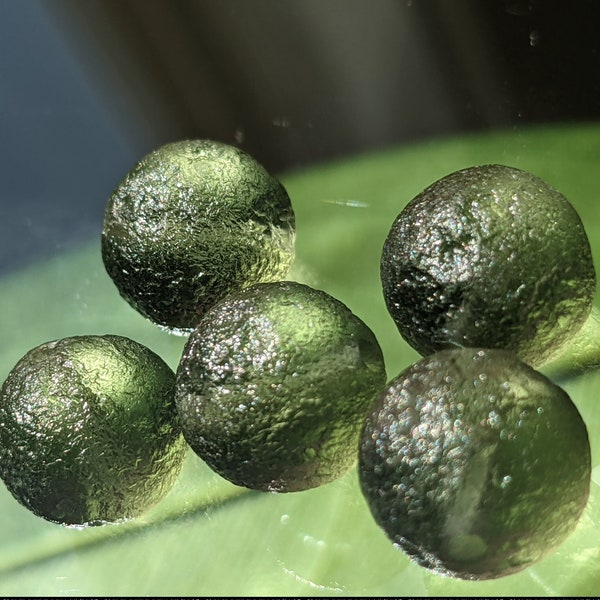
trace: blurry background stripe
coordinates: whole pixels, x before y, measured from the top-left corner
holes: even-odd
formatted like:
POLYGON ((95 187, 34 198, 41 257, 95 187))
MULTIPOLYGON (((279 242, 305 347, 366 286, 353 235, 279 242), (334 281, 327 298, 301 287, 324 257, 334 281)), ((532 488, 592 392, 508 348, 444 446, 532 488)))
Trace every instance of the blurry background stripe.
POLYGON ((205 137, 239 145, 276 173, 358 153, 466 131, 519 127, 537 122, 597 119, 600 112, 599 47, 600 3, 590 1, 369 0, 0 0, 0 274, 99 235, 104 204, 112 189, 138 158, 158 145, 180 138, 205 137))

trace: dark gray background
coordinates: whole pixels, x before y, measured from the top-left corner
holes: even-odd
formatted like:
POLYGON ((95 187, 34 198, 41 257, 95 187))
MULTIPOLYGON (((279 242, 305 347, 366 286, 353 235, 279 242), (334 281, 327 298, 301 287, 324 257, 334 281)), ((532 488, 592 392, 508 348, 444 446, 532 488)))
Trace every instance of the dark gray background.
POLYGON ((352 154, 465 131, 522 127, 535 122, 595 120, 600 116, 600 3, 592 1, 369 0, 0 0, 0 274, 74 246, 90 236, 98 236, 105 202, 115 185, 142 155, 161 144, 181 138, 204 137, 239 145, 276 173, 352 154))

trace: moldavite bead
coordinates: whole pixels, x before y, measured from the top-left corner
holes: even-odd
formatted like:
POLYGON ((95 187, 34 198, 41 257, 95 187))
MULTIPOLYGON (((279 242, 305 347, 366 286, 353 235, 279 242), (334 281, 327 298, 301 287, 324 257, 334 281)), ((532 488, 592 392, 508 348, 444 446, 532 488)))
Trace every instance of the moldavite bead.
POLYGON ((501 165, 486 165, 455 172, 434 183, 413 199, 397 217, 385 241, 381 261, 381 276, 386 304, 403 337, 422 355, 456 346, 501 348, 512 350, 534 367, 547 361, 578 331, 590 312, 595 291, 595 275, 589 243, 579 216, 564 196, 536 176, 521 170, 501 165))
POLYGON ((442 351, 414 364, 392 381, 375 405, 362 434, 359 453, 359 474, 361 488, 373 515, 388 537, 421 565, 442 573, 466 579, 496 578, 528 567, 562 542, 575 527, 588 499, 591 471, 590 448, 585 424, 566 392, 505 350, 456 349, 442 351))
POLYGON ((280 282, 254 286, 227 298, 208 311, 189 338, 177 371, 176 401, 184 434, 192 449, 218 473, 235 484, 259 490, 286 492, 304 490, 329 482, 345 473, 355 463, 359 431, 374 399, 385 383, 385 371, 381 350, 371 330, 342 303, 323 292, 298 283, 280 282))
POLYGON ((95 524, 135 517, 160 500, 170 489, 178 476, 187 447, 177 422, 174 400, 174 373, 159 357, 147 348, 127 338, 111 335, 68 338, 43 344, 29 351, 10 372, 0 392, 0 477, 17 500, 36 514, 48 520, 70 525, 95 524))
POLYGON ((250 156, 237 148, 209 140, 192 140, 167 144, 144 157, 115 189, 106 207, 102 240, 102 255, 106 269, 122 296, 139 312, 157 324, 176 332, 191 331, 207 308, 229 293, 255 283, 280 280, 286 276, 294 256, 295 222, 290 200, 283 186, 250 156))

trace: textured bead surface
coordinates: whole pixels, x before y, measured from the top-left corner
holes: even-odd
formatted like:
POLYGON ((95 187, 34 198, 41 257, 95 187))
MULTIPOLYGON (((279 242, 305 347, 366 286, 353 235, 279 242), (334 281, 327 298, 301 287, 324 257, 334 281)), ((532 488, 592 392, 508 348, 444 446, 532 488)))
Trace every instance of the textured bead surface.
POLYGON ((284 279, 294 258, 295 222, 290 200, 283 186, 250 156, 237 148, 209 140, 191 140, 167 144, 144 157, 115 189, 106 207, 102 240, 102 254, 106 269, 124 298, 144 316, 170 330, 186 332, 194 328, 204 310, 228 293, 255 283, 284 279))
POLYGON ((189 339, 177 371, 176 400, 185 437, 195 452, 217 472, 234 483, 254 489, 276 491, 296 491, 318 486, 342 475, 356 462, 358 435, 372 402, 385 383, 385 371, 381 350, 371 330, 344 305, 327 294, 298 283, 281 282, 257 285, 226 299, 207 312, 189 339))
POLYGON ((160 500, 170 489, 178 476, 187 447, 177 423, 173 397, 174 373, 159 357, 147 348, 129 339, 117 335, 72 337, 43 344, 28 352, 9 373, 0 393, 0 476, 16 499, 36 514, 52 521, 74 525, 108 522, 137 516, 160 500))
POLYGON ((499 165, 488 165, 455 172, 434 183, 412 200, 397 217, 385 241, 381 261, 381 276, 386 304, 403 337, 422 355, 455 346, 502 348, 515 351, 526 363, 536 366, 548 361, 580 328, 591 310, 596 282, 590 247, 581 220, 564 196, 537 177, 524 171, 499 165))
POLYGON ((588 499, 591 470, 590 448, 585 423, 565 391, 506 351, 494 350, 457 349, 443 351, 415 363, 391 382, 370 415, 360 441, 359 472, 361 488, 374 517, 390 539, 424 567, 465 579, 484 579, 504 576, 529 566, 559 545, 575 527, 588 499))

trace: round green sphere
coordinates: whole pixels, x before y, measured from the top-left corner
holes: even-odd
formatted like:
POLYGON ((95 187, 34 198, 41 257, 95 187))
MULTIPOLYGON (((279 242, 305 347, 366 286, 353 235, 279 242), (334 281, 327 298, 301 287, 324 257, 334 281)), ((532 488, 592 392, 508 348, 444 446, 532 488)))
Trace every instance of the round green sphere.
POLYGON ((249 155, 237 148, 209 140, 189 140, 164 145, 143 158, 116 188, 108 202, 105 213, 102 240, 102 255, 106 269, 121 294, 135 309, 155 323, 175 332, 191 332, 205 310, 227 294, 255 283, 280 280, 286 276, 294 257, 295 219, 289 198, 283 186, 249 155))
POLYGON ((43 344, 29 351, 10 372, 0 391, 0 476, 15 498, 34 513, 48 520, 69 525, 98 524, 138 516, 166 495, 178 476, 187 448, 178 424, 174 401, 174 373, 163 360, 147 348, 127 338, 112 335, 98 336, 89 335, 68 338, 43 344))
POLYGON ((414 198, 396 218, 384 244, 381 261, 381 277, 386 305, 402 336, 422 355, 457 346, 501 348, 513 351, 528 364, 538 366, 549 360, 580 328, 590 313, 595 292, 596 281, 590 246, 581 221, 575 210, 562 194, 534 175, 518 169, 500 165, 485 165, 455 172, 434 183, 414 198))
POLYGON ((358 436, 372 403, 385 384, 385 370, 381 350, 372 331, 344 305, 324 292, 292 281, 257 285, 227 298, 208 310, 188 340, 177 371, 175 397, 185 438, 194 451, 217 473, 237 485, 264 491, 291 492, 315 487, 338 478, 356 463, 358 436))
POLYGON ((591 458, 586 426, 567 393, 506 350, 453 349, 441 351, 412 365, 389 384, 368 418, 360 441, 359 472, 361 488, 375 520, 390 539, 422 566, 447 575, 468 579, 489 579, 511 574, 532 565, 564 540, 575 527, 586 504, 590 488, 591 458))

